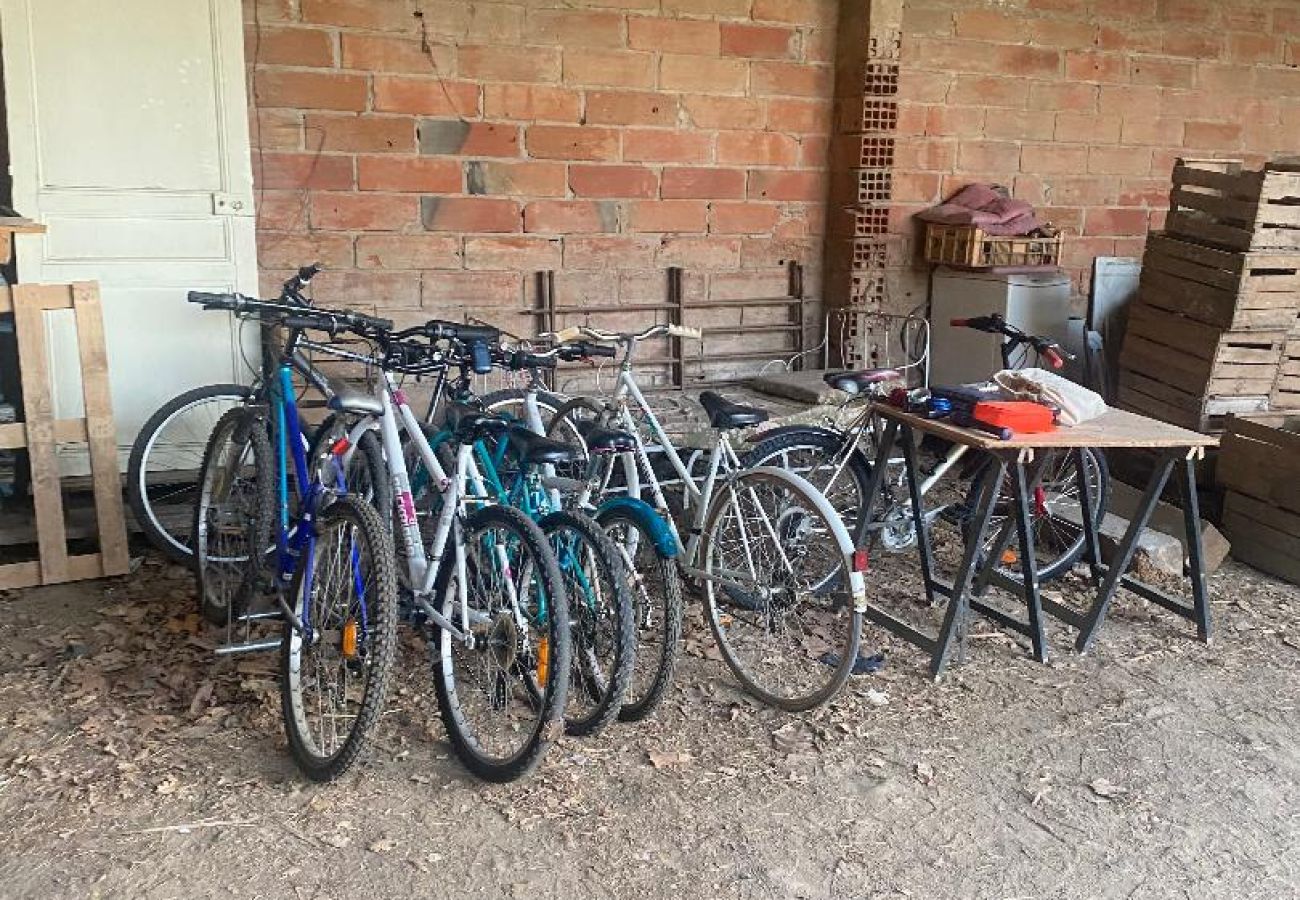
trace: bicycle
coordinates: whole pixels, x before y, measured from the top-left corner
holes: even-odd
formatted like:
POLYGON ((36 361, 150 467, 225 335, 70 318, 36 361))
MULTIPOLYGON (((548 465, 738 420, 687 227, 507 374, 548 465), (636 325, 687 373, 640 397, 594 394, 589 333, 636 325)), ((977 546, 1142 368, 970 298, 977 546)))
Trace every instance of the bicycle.
MULTIPOLYGON (((392 327, 388 321, 355 313, 287 307, 234 295, 191 292, 188 300, 205 308, 283 325, 290 330, 262 402, 251 402, 224 414, 209 441, 201 471, 193 529, 201 607, 207 618, 220 611, 229 623, 245 613, 254 593, 263 590, 266 574, 284 625, 279 647, 282 712, 291 755, 302 772, 313 781, 334 781, 360 757, 380 717, 395 656, 398 608, 396 561, 387 527, 373 507, 346 491, 341 442, 322 448, 325 460, 309 462, 292 384, 293 354, 304 330, 369 332, 392 327), (290 504, 290 480, 296 490, 296 509, 290 504), (221 590, 234 582, 234 594, 221 590), (231 555, 230 543, 243 551, 231 555)), ((373 406, 372 397, 348 391, 335 393, 329 403, 339 411, 365 411, 373 406)))
MULTIPOLYGON (((870 535, 862 512, 871 477, 871 468, 878 460, 879 433, 871 404, 883 400, 885 388, 903 378, 900 369, 887 368, 826 374, 826 383, 847 393, 834 419, 849 422, 842 426, 796 425, 773 429, 761 435, 745 456, 746 465, 779 465, 798 472, 823 491, 844 520, 857 545, 864 546, 869 539, 891 553, 903 552, 916 545, 917 538, 909 495, 903 482, 901 458, 886 461, 896 472, 886 475, 882 506, 873 510, 870 535)), ((1034 492, 1034 544, 1040 581, 1048 582, 1067 574, 1085 550, 1074 453, 1050 453, 1034 492)), ((969 459, 966 446, 944 445, 936 453, 937 462, 920 485, 920 496, 927 496, 961 463, 960 475, 970 483, 962 499, 926 510, 926 525, 941 517, 961 527, 963 538, 970 538, 964 522, 993 470, 987 459, 969 459)), ((968 327, 1002 336, 1001 353, 1004 368, 1021 368, 1030 353, 1058 368, 1065 353, 1052 339, 1026 334, 997 315, 953 321, 955 327, 968 327)), ((1109 478, 1104 454, 1089 449, 1082 454, 1091 489, 1093 520, 1099 521, 1105 510, 1109 478)), ((1011 497, 1001 492, 988 534, 997 536, 1010 512, 1011 497)), ((1008 549, 997 562, 999 571, 1016 578, 1020 560, 1008 549)), ((987 553, 997 541, 990 536, 982 550, 987 553)))
POLYGON ((701 482, 697 484, 637 384, 633 363, 639 342, 661 336, 699 339, 700 331, 676 325, 657 325, 636 333, 607 332, 583 326, 541 336, 555 344, 585 339, 622 348, 616 389, 607 401, 573 400, 560 409, 550 426, 591 432, 617 427, 632 437, 633 448, 605 455, 589 454, 589 464, 599 463, 590 499, 605 499, 615 458, 622 459, 628 499, 641 497, 642 477, 677 546, 679 572, 703 584, 706 614, 725 661, 745 689, 768 704, 790 711, 806 711, 830 699, 848 679, 858 651, 865 600, 865 555, 857 553, 839 517, 824 497, 801 476, 777 467, 744 467, 732 446, 731 433, 765 420, 765 411, 732 403, 709 391, 700 396, 714 436, 701 482), (680 481, 691 508, 687 540, 683 542, 633 414, 634 408, 680 481), (580 417, 595 410, 595 420, 584 424, 580 417), (828 586, 823 575, 828 570, 838 577, 828 586), (569 427, 559 423, 574 416, 569 427))

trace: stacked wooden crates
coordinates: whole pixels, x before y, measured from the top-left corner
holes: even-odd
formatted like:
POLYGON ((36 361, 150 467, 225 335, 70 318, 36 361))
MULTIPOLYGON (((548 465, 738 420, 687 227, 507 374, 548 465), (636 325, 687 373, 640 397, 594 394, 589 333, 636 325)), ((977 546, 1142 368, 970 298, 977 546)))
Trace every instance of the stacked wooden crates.
POLYGON ((1296 333, 1294 366, 1281 364, 1300 310, 1300 173, 1272 167, 1248 172, 1236 161, 1178 160, 1174 168, 1170 210, 1163 233, 1152 233, 1147 242, 1139 294, 1131 309, 1120 361, 1119 403, 1126 408, 1199 431, 1220 431, 1225 415, 1264 411, 1278 395, 1279 372, 1294 368, 1297 376, 1286 400, 1300 407, 1300 330, 1296 333))
POLYGON ((1228 419, 1216 469, 1218 482, 1225 490, 1222 526, 1231 543, 1233 555, 1249 565, 1295 583, 1300 583, 1300 417, 1285 413, 1272 413, 1255 416, 1228 419))

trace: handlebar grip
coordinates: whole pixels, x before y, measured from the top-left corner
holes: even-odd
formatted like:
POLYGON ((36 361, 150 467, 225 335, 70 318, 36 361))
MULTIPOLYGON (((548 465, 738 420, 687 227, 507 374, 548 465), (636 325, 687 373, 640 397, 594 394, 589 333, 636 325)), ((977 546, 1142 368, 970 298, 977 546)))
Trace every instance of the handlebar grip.
POLYGON ((283 318, 280 323, 285 327, 292 329, 314 329, 330 331, 334 330, 330 326, 335 323, 323 320, 315 317, 290 315, 283 318))
POLYGON ((234 309, 238 306, 240 298, 238 294, 205 292, 199 291, 190 291, 187 296, 188 302, 205 305, 205 306, 229 309, 234 309))
POLYGON ((952 318, 949 323, 951 327, 967 327, 969 320, 968 318, 952 318))
POLYGON ((1043 354, 1051 364, 1053 368, 1058 369, 1063 368, 1065 361, 1061 354, 1054 349, 1050 347, 1045 349, 1043 354))
POLYGON ((531 369, 555 369, 558 361, 552 356, 540 356, 520 350, 506 355, 506 365, 512 370, 517 371, 531 369))
POLYGON ((617 353, 616 348, 611 346, 584 342, 582 348, 586 356, 612 358, 616 357, 617 353))
POLYGON ((388 332, 392 331, 394 324, 392 320, 358 313, 353 313, 348 316, 350 324, 379 331, 388 332))
POLYGON ((679 325, 668 325, 667 334, 673 337, 699 340, 703 340, 703 334, 701 330, 694 327, 679 325))

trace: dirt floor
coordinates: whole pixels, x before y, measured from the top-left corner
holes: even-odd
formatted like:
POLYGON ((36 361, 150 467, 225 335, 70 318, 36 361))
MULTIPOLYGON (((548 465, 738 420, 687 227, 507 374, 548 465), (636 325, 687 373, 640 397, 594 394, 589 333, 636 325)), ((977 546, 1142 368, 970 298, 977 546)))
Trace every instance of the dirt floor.
POLYGON ((837 702, 810 715, 789 716, 758 707, 738 691, 695 618, 675 687, 654 721, 613 728, 593 741, 564 740, 532 779, 503 788, 474 782, 451 756, 437 719, 421 647, 407 644, 402 680, 370 762, 332 787, 307 785, 288 760, 278 719, 273 654, 218 660, 209 652, 215 635, 198 626, 189 573, 149 558, 131 578, 12 593, 1 600, 9 651, 0 663, 0 761, 0 895, 7 897, 625 897, 1139 897, 1293 897, 1300 891, 1300 591, 1232 563, 1212 579, 1217 636, 1210 647, 1195 642, 1190 624, 1123 596, 1089 657, 1069 653, 1069 629, 1053 627, 1054 660, 1046 667, 1028 660, 1019 644, 981 622, 973 628, 967 660, 937 684, 927 679, 923 656, 869 628, 864 647, 888 654, 879 673, 855 679, 837 702))

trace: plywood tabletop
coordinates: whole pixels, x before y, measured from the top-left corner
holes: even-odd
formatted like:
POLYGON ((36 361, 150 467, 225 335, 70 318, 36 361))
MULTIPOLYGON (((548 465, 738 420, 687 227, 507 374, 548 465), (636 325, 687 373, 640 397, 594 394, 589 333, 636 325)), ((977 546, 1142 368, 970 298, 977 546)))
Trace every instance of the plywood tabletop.
POLYGON ((876 404, 875 408, 882 416, 907 424, 916 430, 935 435, 949 441, 985 450, 1006 450, 1092 447, 1101 449, 1112 448, 1156 449, 1210 447, 1217 446, 1220 439, 1126 411, 1112 408, 1100 416, 1076 426, 1061 426, 1050 432, 1035 434, 1018 434, 1007 440, 1002 440, 991 434, 958 426, 947 420, 928 419, 884 404, 876 404))

